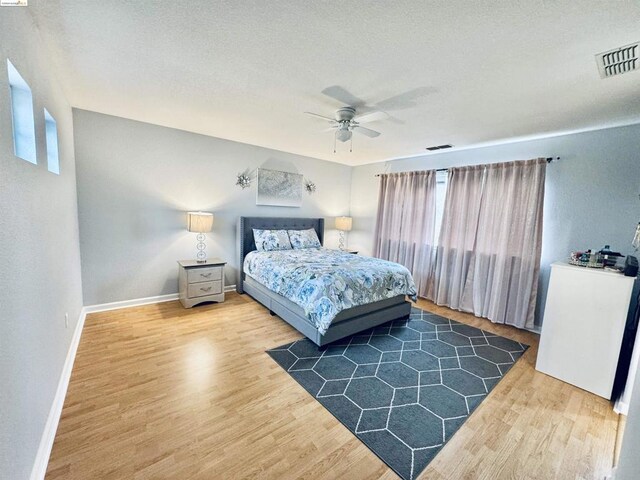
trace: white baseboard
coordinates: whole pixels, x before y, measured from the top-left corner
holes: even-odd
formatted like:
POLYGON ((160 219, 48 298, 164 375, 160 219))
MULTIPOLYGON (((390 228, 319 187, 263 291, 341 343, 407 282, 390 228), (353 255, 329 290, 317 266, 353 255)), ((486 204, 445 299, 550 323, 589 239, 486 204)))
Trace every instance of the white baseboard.
MULTIPOLYGON (((55 396, 50 410, 31 474, 30 480, 44 480, 62 410, 83 328, 87 314, 144 305, 178 300, 178 294, 172 294, 157 296, 86 306, 82 308, 71 342, 59 381, 55 396)), ((235 291, 236 285, 227 285, 223 291, 227 292, 235 291)))
POLYGON ((629 408, 629 404, 625 402, 618 400, 615 405, 614 410, 615 413, 627 416, 628 414, 629 408))
POLYGON ((83 307, 79 316, 59 381, 55 396, 50 410, 31 474, 30 480, 41 480, 45 478, 47 468, 62 410, 68 387, 77 350, 79 345, 86 316, 86 309, 83 307))
POLYGON ((150 304, 161 303, 171 301, 178 300, 179 296, 177 293, 171 294, 156 296, 134 299, 87 306, 85 308, 87 313, 93 313, 140 306, 150 304))
MULTIPOLYGON (((139 306, 178 300, 179 298, 178 293, 156 296, 113 302, 93 305, 84 307, 87 314, 107 311, 119 309, 139 306)), ((225 292, 235 291, 236 287, 235 285, 227 285, 224 289, 225 292)))

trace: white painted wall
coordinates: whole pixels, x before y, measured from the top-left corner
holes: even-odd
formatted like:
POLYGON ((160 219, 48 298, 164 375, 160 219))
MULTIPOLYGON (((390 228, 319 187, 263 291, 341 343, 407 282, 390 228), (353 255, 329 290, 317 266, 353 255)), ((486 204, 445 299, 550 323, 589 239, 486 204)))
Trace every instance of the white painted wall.
POLYGON ((0 479, 20 480, 29 478, 82 304, 72 112, 50 68, 46 49, 41 42, 28 8, 2 8, 0 12, 0 343, 0 479), (10 98, 6 65, 8 57, 31 87, 34 99, 38 164, 34 165, 16 157, 13 148, 10 98), (47 171, 44 108, 57 120, 61 172, 60 177, 47 171), (65 312, 69 313, 69 327, 65 328, 65 312))
POLYGON ((448 152, 356 167, 352 171, 351 202, 351 214, 354 218, 349 246, 364 253, 371 253, 377 206, 378 179, 374 175, 385 171, 396 172, 498 162, 539 157, 560 156, 561 160, 548 165, 546 183, 543 243, 537 321, 538 325, 542 315, 551 263, 566 258, 571 250, 587 248, 600 248, 607 244, 624 254, 633 254, 633 249, 630 244, 637 223, 640 219, 640 125, 629 126, 488 147, 448 152))
POLYGON ((85 305, 90 305, 173 293, 177 291, 177 260, 195 257, 195 235, 186 231, 186 210, 201 210, 215 213, 214 230, 207 235, 207 253, 227 261, 226 284, 235 284, 238 267, 236 236, 236 224, 239 216, 326 216, 326 246, 337 246, 337 235, 333 227, 333 217, 349 213, 351 167, 263 148, 81 110, 74 110, 75 140, 78 175, 79 218, 85 305), (300 173, 317 184, 317 191, 310 196, 305 192, 302 208, 255 206, 256 186, 243 190, 235 184, 238 172, 263 167, 300 173))

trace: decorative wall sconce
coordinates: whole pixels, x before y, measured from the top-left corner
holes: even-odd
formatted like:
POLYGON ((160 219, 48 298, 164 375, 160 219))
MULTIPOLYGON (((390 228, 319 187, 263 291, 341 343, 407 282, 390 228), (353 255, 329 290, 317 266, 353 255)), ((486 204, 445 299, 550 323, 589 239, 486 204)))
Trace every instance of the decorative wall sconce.
POLYGON ((237 177, 236 185, 241 187, 242 189, 249 188, 251 185, 251 178, 249 170, 245 170, 244 172, 238 174, 237 177))
POLYGON ((306 190, 309 194, 313 194, 316 190, 316 184, 310 180, 305 180, 305 186, 306 190))

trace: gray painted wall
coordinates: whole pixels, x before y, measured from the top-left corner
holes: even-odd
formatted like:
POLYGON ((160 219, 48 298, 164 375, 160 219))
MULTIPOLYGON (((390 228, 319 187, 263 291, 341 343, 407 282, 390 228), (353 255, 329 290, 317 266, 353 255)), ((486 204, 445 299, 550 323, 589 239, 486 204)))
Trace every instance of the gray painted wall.
POLYGON ((210 257, 217 256, 227 261, 226 284, 235 284, 238 267, 236 248, 236 223, 239 216, 327 216, 327 246, 337 246, 337 238, 332 217, 349 213, 351 167, 187 132, 81 110, 74 110, 75 144, 77 162, 80 235, 85 306, 90 305, 173 293, 177 291, 177 259, 195 258, 195 235, 186 231, 186 210, 200 210, 214 212, 214 230, 207 235, 207 251, 210 257), (258 166, 300 173, 317 184, 317 192, 309 196, 305 191, 302 208, 255 206, 256 187, 243 190, 235 185, 236 175, 248 168, 254 171, 258 166))
POLYGON ((547 171, 541 275, 536 323, 541 322, 551 262, 566 259, 571 250, 586 248, 600 248, 606 244, 626 255, 634 253, 630 243, 640 216, 640 125, 629 126, 488 147, 448 152, 356 167, 352 172, 351 209, 354 230, 350 234, 350 247, 368 254, 371 250, 377 204, 378 179, 373 175, 386 171, 393 172, 440 168, 553 156, 560 156, 562 160, 549 164, 547 171))
POLYGON ((638 455, 638 448, 640 445, 640 369, 637 369, 634 386, 635 387, 631 398, 627 420, 624 431, 617 471, 615 476, 615 480, 637 480, 640 475, 640 455, 638 455))
POLYGON ((0 478, 18 480, 29 478, 74 330, 82 305, 75 168, 74 164, 72 112, 52 74, 44 47, 27 8, 0 8, 0 238, 0 398, 0 478), (6 57, 10 59, 30 86, 34 97, 38 165, 34 165, 14 156, 9 88, 7 82, 6 57), (61 172, 60 177, 47 171, 43 107, 57 120, 61 172), (65 312, 69 313, 69 327, 65 328, 65 312))
MULTIPOLYGON (((52 74, 40 37, 27 8, 4 8, 0 17, 0 124, 0 270, 0 386, 0 478, 26 479, 30 473, 82 305, 80 245, 86 305, 176 292, 176 259, 194 257, 195 237, 185 231, 185 211, 199 208, 216 213, 214 232, 208 235, 208 253, 228 260, 227 284, 234 283, 237 270, 235 224, 239 215, 328 216, 327 244, 334 247, 338 241, 330 219, 350 212, 355 218, 349 246, 370 253, 377 201, 375 173, 444 167, 560 155, 563 160, 550 166, 548 173, 540 303, 544 302, 550 262, 564 258, 571 249, 603 246, 606 242, 625 253, 631 253, 629 242, 639 217, 640 125, 440 154, 354 168, 252 146, 79 110, 73 114, 52 74), (318 185, 317 194, 306 196, 302 209, 255 206, 255 187, 243 191, 234 185, 237 172, 259 166, 302 173, 318 185), (30 85, 34 95, 38 158, 37 167, 14 156, 11 134, 10 101, 5 69, 8 56, 30 85), (56 119, 59 133, 61 176, 47 172, 43 110, 45 106, 56 119), (73 125, 78 162, 77 196, 73 125), (64 314, 69 313, 69 326, 65 329, 64 314), (78 211, 81 235, 78 241, 78 211)), ((634 396, 621 457, 619 478, 633 478, 639 467, 633 449, 639 442, 640 397, 634 396)))

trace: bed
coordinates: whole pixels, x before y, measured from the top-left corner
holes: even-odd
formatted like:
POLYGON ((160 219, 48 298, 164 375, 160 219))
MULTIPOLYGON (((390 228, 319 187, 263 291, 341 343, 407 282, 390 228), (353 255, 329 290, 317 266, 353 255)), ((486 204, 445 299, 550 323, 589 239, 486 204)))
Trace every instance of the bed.
MULTIPOLYGON (((326 319, 320 322, 304 310, 309 305, 295 303, 290 299, 274 291, 274 285, 269 283, 268 278, 260 275, 258 270, 247 274, 245 270, 245 260, 249 254, 249 264, 255 268, 257 255, 253 233, 253 229, 269 229, 302 230, 313 228, 322 244, 324 243, 324 219, 320 218, 243 217, 239 217, 238 226, 239 256, 239 274, 236 287, 239 294, 246 293, 269 309, 271 313, 279 316, 316 344, 322 346, 389 321, 408 317, 412 306, 405 298, 405 293, 415 294, 413 283, 409 273, 405 286, 401 285, 396 289, 389 288, 387 294, 392 296, 341 310, 327 325, 326 319)), ((342 253, 324 250, 325 255, 351 255, 346 253, 342 253)), ((391 268, 405 269, 397 264, 389 264, 391 268)), ((279 259, 277 255, 271 260, 278 263, 279 259)), ((368 259, 373 262, 378 260, 368 259)))

